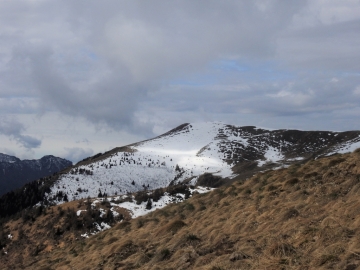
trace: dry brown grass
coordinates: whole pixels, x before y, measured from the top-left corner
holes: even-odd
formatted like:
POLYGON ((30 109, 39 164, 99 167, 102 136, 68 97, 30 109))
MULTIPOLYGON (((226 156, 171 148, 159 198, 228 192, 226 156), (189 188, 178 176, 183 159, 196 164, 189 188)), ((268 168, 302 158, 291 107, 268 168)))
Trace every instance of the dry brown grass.
MULTIPOLYGON (((231 185, 207 194, 197 194, 185 203, 174 204, 143 217, 119 224, 109 230, 85 240, 60 239, 67 244, 62 246, 58 245, 39 251, 37 255, 15 253, 11 256, 19 257, 23 256, 22 265, 14 260, 10 263, 5 261, 5 254, 0 259, 0 268, 5 269, 81 269, 201 269, 208 270, 237 269, 357 269, 360 261, 360 151, 349 154, 338 155, 309 162, 301 166, 295 165, 285 169, 260 173, 244 182, 236 182, 231 185)), ((30 226, 23 229, 30 231, 34 229, 30 226)))

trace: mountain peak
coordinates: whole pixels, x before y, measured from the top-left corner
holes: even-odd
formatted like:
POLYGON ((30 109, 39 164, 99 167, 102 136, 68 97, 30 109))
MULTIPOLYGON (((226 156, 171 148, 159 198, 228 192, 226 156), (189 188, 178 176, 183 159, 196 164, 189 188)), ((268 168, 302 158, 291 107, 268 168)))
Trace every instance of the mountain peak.
POLYGON ((16 157, 1 153, 0 154, 0 162, 6 162, 11 163, 16 162, 21 160, 16 157))
POLYGON ((154 189, 180 183, 196 184, 199 177, 205 173, 210 173, 227 179, 246 178, 259 171, 284 167, 297 162, 304 162, 309 159, 329 155, 338 152, 349 152, 360 146, 360 132, 351 132, 337 133, 324 131, 270 130, 253 126, 236 126, 219 122, 204 122, 200 123, 185 123, 157 137, 123 147, 119 147, 100 155, 95 156, 77 164, 68 173, 62 174, 48 195, 49 200, 55 199, 55 203, 61 203, 62 199, 55 196, 60 190, 70 200, 97 196, 99 192, 106 192, 109 196, 147 189, 154 189))

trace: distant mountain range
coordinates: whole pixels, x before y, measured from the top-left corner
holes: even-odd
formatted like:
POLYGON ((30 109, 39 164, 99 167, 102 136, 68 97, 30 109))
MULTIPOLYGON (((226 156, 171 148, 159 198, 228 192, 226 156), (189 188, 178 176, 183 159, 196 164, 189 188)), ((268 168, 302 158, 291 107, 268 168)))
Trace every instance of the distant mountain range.
POLYGON ((21 160, 16 157, 0 153, 0 196, 10 191, 21 187, 25 184, 32 181, 52 174, 72 165, 71 161, 50 155, 45 156, 40 159, 36 160, 21 160))
POLYGON ((51 202, 62 203, 65 197, 69 201, 82 198, 93 197, 103 194, 110 196, 139 191, 146 189, 151 190, 175 184, 185 183, 194 185, 198 183, 199 177, 205 173, 209 173, 221 177, 230 182, 239 179, 245 179, 260 171, 288 166, 294 163, 303 163, 310 159, 314 159, 339 153, 350 152, 360 147, 360 131, 336 132, 324 131, 268 130, 252 126, 240 127, 219 123, 208 123, 184 124, 162 135, 152 139, 117 148, 103 154, 99 154, 83 160, 71 168, 62 172, 46 194, 46 199, 51 202))

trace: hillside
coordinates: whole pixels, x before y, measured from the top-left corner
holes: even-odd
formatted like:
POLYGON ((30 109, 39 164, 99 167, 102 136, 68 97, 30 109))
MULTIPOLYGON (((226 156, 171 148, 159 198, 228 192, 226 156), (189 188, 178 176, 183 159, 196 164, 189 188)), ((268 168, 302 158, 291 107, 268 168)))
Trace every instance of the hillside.
POLYGON ((195 185, 200 175, 210 173, 225 178, 229 181, 236 178, 246 179, 259 171, 287 166, 295 163, 304 162, 310 159, 337 153, 348 152, 360 147, 360 131, 338 132, 316 131, 280 130, 269 130, 253 127, 238 127, 231 125, 210 122, 204 123, 184 124, 162 135, 152 139, 122 147, 116 148, 106 153, 90 157, 79 163, 71 169, 61 174, 56 182, 52 185, 51 190, 46 196, 47 201, 58 204, 63 202, 65 195, 69 201, 89 197, 96 197, 100 193, 110 196, 139 191, 146 189, 151 190, 185 182, 189 184, 195 185), (60 192, 64 197, 58 196, 60 192))
POLYGON ((21 160, 13 156, 11 156, 0 153, 0 196, 8 192, 21 187, 26 184, 37 179, 51 175, 56 172, 63 170, 63 169, 72 165, 72 162, 62 158, 56 157, 49 155, 37 160, 21 160))
MULTIPOLYGON (((44 227, 37 220, 59 219, 58 208, 67 205, 54 206, 36 219, 23 225, 21 219, 11 220, 5 225, 3 234, 10 234, 0 259, 0 268, 5 269, 176 269, 343 269, 349 270, 358 269, 360 262, 360 217, 359 213, 360 171, 360 150, 347 154, 338 154, 309 161, 303 164, 295 164, 287 168, 262 172, 245 181, 239 180, 208 193, 198 194, 182 203, 173 204, 144 216, 132 220, 126 219, 112 228, 89 238, 70 238, 71 228, 65 233, 47 235, 39 233, 44 227), (46 237, 57 240, 58 246, 47 246, 46 237), (17 231, 23 227, 21 240, 17 231), (30 248, 33 252, 28 256, 30 248)), ((73 208, 77 208, 76 202, 71 202, 73 208)))

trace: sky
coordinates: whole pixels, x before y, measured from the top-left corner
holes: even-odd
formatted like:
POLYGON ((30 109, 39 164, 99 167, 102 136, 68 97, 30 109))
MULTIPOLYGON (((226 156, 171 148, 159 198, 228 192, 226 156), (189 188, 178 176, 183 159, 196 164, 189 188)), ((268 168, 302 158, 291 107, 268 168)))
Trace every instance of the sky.
POLYGON ((24 159, 32 159, 51 154, 76 162, 91 155, 159 135, 183 123, 214 121, 242 126, 249 125, 279 129, 324 130, 343 131, 360 129, 360 0, 196 0, 102 0, 0 0, 0 152, 24 159))

